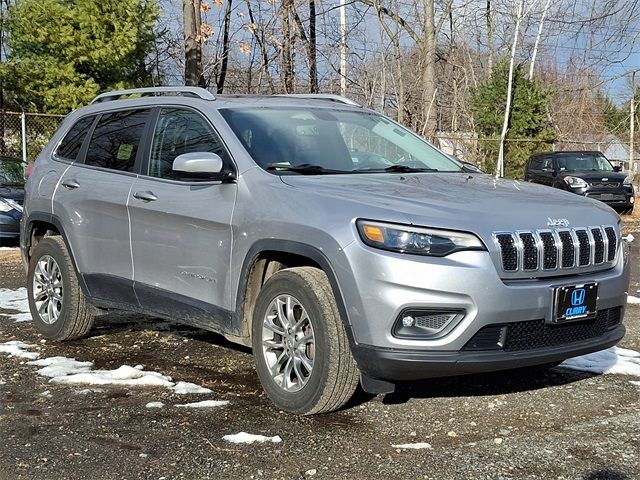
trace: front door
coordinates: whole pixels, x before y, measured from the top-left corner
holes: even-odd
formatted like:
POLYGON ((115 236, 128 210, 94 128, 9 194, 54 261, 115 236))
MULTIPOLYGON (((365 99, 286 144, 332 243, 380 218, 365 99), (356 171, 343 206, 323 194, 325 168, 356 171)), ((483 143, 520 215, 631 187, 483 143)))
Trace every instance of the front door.
POLYGON ((236 194, 236 184, 205 181, 183 181, 172 169, 173 160, 180 154, 196 152, 213 152, 221 156, 227 168, 231 165, 231 160, 218 136, 208 121, 197 111, 167 107, 160 110, 153 137, 147 173, 136 180, 130 194, 129 205, 135 290, 142 305, 148 310, 189 320, 188 316, 208 315, 224 327, 230 320, 228 314, 232 309, 228 285, 232 237, 231 220, 236 194))

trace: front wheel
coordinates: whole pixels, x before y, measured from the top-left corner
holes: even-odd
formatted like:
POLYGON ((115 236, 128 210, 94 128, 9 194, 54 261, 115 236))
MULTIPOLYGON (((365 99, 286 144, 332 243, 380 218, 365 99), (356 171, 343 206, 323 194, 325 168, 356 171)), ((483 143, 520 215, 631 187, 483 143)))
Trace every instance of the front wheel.
POLYGON ((268 279, 258 296, 252 322, 252 343, 258 376, 266 393, 280 409, 293 413, 307 415, 333 411, 343 406, 353 395, 359 380, 359 371, 350 351, 347 335, 339 313, 331 287, 324 272, 313 267, 299 267, 279 271, 268 279))
POLYGON ((45 238, 37 244, 30 259, 27 280, 28 297, 30 310, 37 330, 47 339, 61 341, 81 338, 88 334, 93 324, 94 318, 93 308, 87 303, 84 295, 78 283, 77 276, 70 255, 62 237, 58 236, 52 236, 45 238))

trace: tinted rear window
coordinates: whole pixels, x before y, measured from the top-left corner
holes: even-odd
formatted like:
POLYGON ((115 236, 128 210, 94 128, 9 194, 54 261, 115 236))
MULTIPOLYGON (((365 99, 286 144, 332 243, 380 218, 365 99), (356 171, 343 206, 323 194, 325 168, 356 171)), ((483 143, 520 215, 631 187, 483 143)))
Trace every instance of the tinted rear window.
POLYGON ((65 136, 55 153, 60 157, 69 160, 74 161, 76 160, 81 148, 89 129, 93 123, 95 116, 88 117, 85 117, 77 121, 65 136))
POLYGON ((146 109, 116 112, 102 115, 92 135, 86 157, 85 164, 121 171, 133 172, 135 161, 142 135, 150 110, 146 109))

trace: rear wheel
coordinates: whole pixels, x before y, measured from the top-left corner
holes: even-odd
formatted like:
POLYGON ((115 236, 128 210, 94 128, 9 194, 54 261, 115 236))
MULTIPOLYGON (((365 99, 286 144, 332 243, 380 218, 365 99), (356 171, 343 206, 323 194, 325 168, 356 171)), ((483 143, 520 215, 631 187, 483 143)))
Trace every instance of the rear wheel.
POLYGON ((30 259, 27 280, 28 299, 31 313, 36 327, 44 337, 51 340, 62 341, 84 337, 88 334, 93 324, 94 318, 93 308, 87 303, 78 283, 76 274, 68 250, 61 236, 53 236, 45 238, 37 244, 30 259))
POLYGON ((351 398, 359 382, 359 370, 351 354, 345 329, 340 316, 331 287, 323 271, 311 267, 284 269, 270 277, 259 294, 254 312, 252 328, 252 342, 258 375, 266 393, 279 408, 292 413, 308 415, 332 411, 340 408, 351 398))

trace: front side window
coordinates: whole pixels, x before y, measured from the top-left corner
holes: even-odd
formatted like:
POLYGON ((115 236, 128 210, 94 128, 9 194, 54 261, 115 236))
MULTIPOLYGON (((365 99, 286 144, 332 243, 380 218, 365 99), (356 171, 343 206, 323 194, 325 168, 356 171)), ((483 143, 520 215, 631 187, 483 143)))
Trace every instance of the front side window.
POLYGON ((95 128, 90 141, 86 157, 85 164, 120 171, 129 172, 133 171, 140 142, 150 110, 136 110, 122 111, 104 114, 100 118, 95 128))
POLYGON ((182 154, 198 152, 207 152, 214 153, 220 156, 225 164, 229 165, 229 157, 221 141, 209 124, 199 113, 190 110, 171 108, 166 108, 161 110, 154 133, 149 168, 149 175, 154 177, 172 179, 180 178, 172 169, 175 158, 182 154))
POLYGON ((96 116, 90 116, 82 118, 76 122, 66 135, 58 147, 56 154, 57 156, 67 160, 74 161, 76 160, 86 136, 96 116))
POLYGON ((242 108, 221 110, 222 115, 258 165, 273 172, 301 172, 305 167, 309 173, 371 173, 412 171, 437 172, 462 172, 460 166, 428 143, 401 126, 376 113, 364 111, 334 110, 319 108, 272 108, 242 108))

